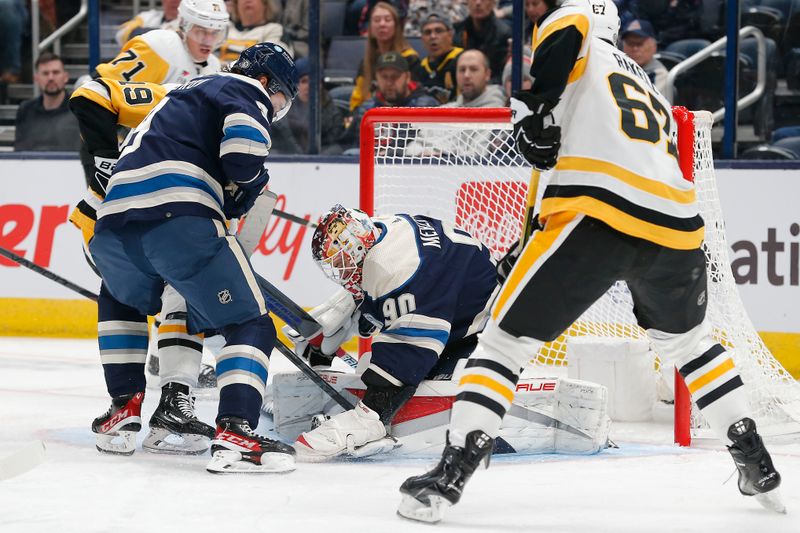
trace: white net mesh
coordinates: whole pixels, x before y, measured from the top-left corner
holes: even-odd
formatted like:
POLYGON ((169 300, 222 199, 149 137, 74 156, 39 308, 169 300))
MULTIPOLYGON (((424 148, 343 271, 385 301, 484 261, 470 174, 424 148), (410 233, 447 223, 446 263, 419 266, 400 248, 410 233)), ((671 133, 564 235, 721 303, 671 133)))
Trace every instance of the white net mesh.
MULTIPOLYGON (((495 258, 501 258, 520 234, 531 169, 515 150, 509 122, 475 123, 467 119, 432 122, 429 116, 423 122, 385 122, 376 124, 374 130, 374 160, 361 162, 374 167, 374 214, 412 213, 428 215, 451 223, 471 233, 491 249, 495 258)), ((707 112, 696 113, 695 160, 695 180, 700 210, 706 224, 705 250, 708 259, 709 297, 708 314, 715 336, 729 349, 746 385, 754 415, 760 423, 774 428, 800 422, 800 386, 774 358, 758 336, 743 307, 730 269, 723 220, 715 183, 710 138, 711 116, 707 112)), ((636 323, 632 310, 632 300, 626 284, 619 281, 557 340, 544 346, 531 360, 535 365, 566 365, 566 339, 572 336, 592 336, 608 338, 644 338, 644 332, 636 323)), ((546 173, 540 180, 538 204, 547 181, 546 173)), ((694 408, 693 427, 704 425, 694 408)))

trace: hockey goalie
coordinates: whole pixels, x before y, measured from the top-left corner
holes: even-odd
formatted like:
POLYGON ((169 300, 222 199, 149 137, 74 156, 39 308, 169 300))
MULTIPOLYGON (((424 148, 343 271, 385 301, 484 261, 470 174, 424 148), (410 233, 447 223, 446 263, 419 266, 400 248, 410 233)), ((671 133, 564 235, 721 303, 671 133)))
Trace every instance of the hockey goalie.
POLYGON ((306 339, 287 327, 284 331, 295 343, 295 347, 328 382, 358 404, 345 412, 298 372, 273 376, 273 413, 276 430, 288 438, 296 438, 297 460, 320 461, 342 456, 361 457, 398 449, 397 453, 437 452, 443 444, 450 411, 460 379, 480 380, 500 397, 517 397, 498 438, 497 452, 558 453, 595 453, 606 447, 610 421, 606 413, 607 389, 594 383, 564 379, 519 379, 509 376, 517 394, 476 368, 471 368, 467 379, 459 374, 477 344, 477 335, 484 327, 497 285, 496 268, 487 248, 468 233, 423 215, 399 215, 371 218, 361 211, 337 205, 322 217, 312 239, 312 255, 325 274, 344 288, 311 312, 324 328, 318 338, 306 339), (372 338, 372 351, 361 358, 354 373, 337 373, 330 369, 336 355, 354 360, 342 352, 341 344, 355 334, 372 338))

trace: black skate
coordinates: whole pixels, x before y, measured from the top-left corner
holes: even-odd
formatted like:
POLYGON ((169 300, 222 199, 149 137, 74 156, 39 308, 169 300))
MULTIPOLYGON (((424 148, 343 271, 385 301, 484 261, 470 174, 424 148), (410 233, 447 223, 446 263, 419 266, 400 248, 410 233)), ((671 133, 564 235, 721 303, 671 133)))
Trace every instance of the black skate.
POLYGON ((150 432, 141 444, 144 450, 154 453, 190 455, 197 455, 205 453, 209 449, 210 441, 214 436, 215 432, 213 427, 198 420, 194 412, 194 399, 190 394, 189 387, 178 383, 169 383, 163 387, 160 401, 149 422, 150 432))
POLYGON ((137 392, 116 397, 112 399, 111 405, 105 414, 95 419, 92 424, 92 430, 96 435, 96 447, 99 452, 122 455, 133 455, 136 445, 136 434, 141 430, 141 407, 144 396, 144 392, 137 392))
POLYGON ((250 427, 248 422, 238 417, 228 416, 219 419, 215 437, 211 445, 212 458, 207 466, 207 470, 212 473, 275 473, 288 472, 295 469, 295 451, 292 446, 255 434, 250 427))
POLYGON ((745 418, 729 426, 728 437, 733 441, 733 445, 728 448, 733 458, 739 473, 738 486, 741 493, 746 496, 754 496, 761 505, 770 510, 780 513, 786 513, 786 509, 777 490, 781 481, 780 475, 774 467, 770 456, 756 430, 755 422, 749 418, 745 418))
POLYGON ((441 459, 437 466, 428 473, 407 479, 400 488, 403 498, 397 512, 405 518, 432 523, 440 521, 445 510, 459 501, 465 485, 482 461, 488 466, 494 443, 493 439, 480 430, 476 430, 469 433, 466 438, 466 444, 464 448, 449 445, 449 438, 441 459))

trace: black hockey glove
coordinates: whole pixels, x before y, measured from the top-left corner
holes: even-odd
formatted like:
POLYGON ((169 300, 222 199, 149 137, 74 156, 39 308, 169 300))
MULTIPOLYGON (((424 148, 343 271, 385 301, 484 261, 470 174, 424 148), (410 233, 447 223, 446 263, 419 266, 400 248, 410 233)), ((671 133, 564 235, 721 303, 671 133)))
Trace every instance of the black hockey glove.
POLYGON ((223 212, 227 219, 240 218, 249 212, 269 179, 268 171, 264 169, 261 175, 250 183, 250 187, 245 188, 232 184, 224 189, 224 197, 223 212))
POLYGON ((547 100, 526 91, 518 91, 511 98, 513 133, 517 149, 524 158, 538 170, 543 171, 552 168, 556 163, 560 147, 561 131, 559 126, 553 125, 552 118, 550 111, 555 106, 554 102, 547 100))

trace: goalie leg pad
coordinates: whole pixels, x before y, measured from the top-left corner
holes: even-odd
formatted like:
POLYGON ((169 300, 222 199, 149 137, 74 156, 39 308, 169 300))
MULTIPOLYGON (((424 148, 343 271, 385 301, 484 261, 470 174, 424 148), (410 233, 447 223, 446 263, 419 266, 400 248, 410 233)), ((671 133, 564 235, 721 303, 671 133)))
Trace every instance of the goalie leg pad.
POLYGON ((554 411, 554 418, 563 424, 556 427, 554 449, 555 453, 582 454, 593 454, 605 449, 607 445, 611 422, 607 412, 608 391, 605 386, 585 381, 566 379, 559 379, 556 388, 554 411))

